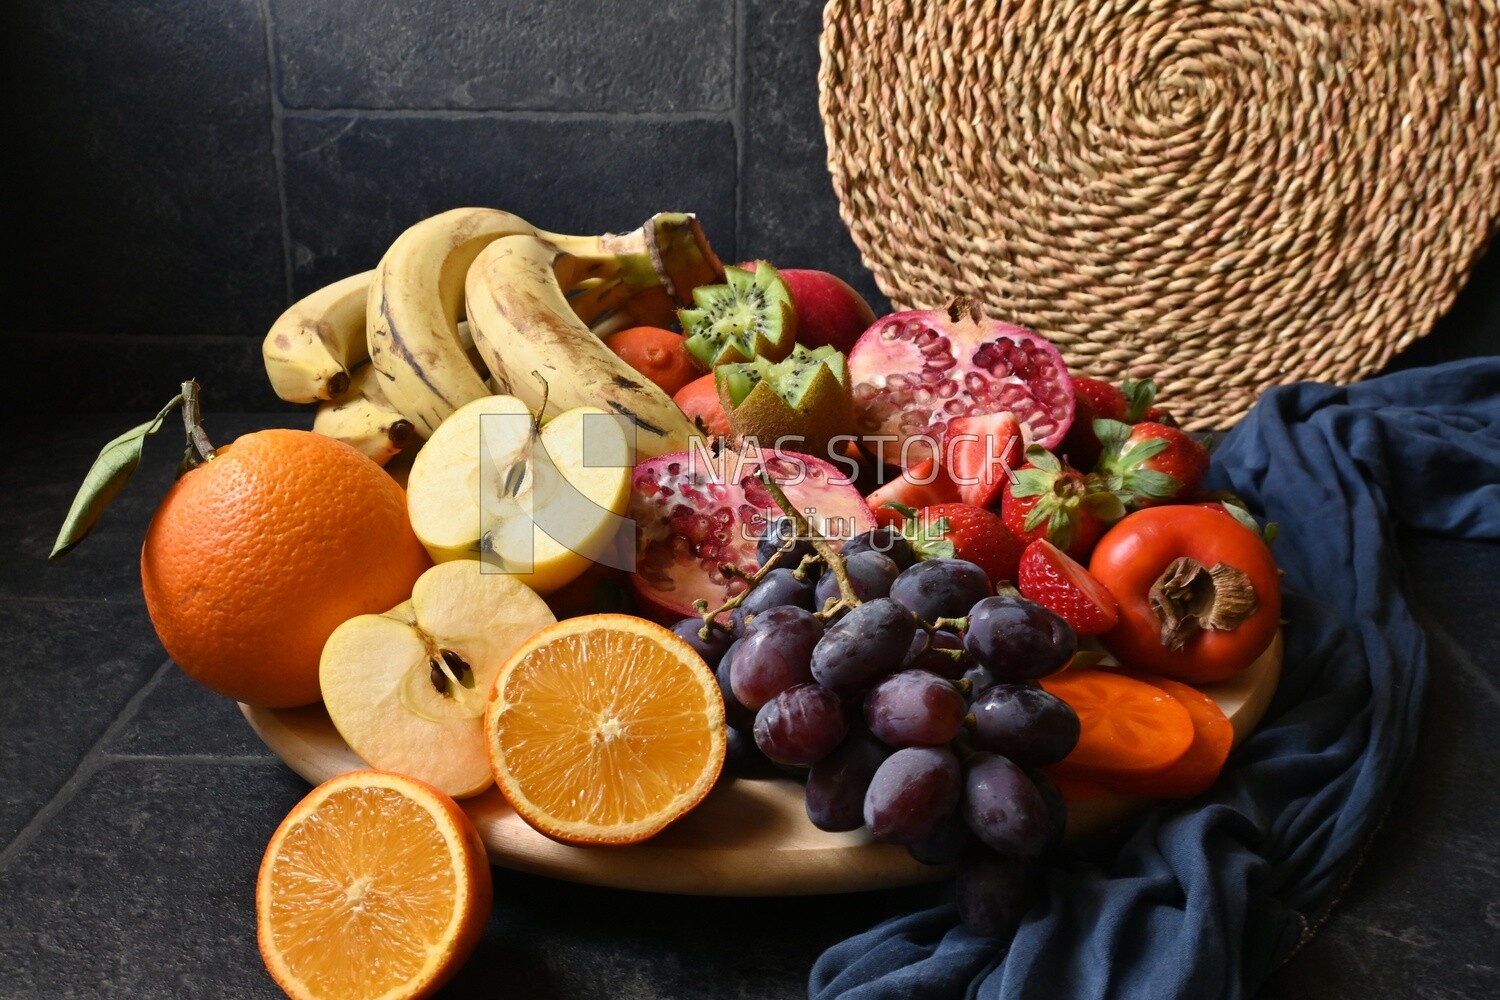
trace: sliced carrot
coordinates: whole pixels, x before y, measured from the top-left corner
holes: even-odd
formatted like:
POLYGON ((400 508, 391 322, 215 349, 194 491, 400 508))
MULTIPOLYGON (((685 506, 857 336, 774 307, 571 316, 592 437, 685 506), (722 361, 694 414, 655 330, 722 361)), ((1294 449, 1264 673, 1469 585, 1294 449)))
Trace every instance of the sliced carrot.
POLYGON ((1082 771, 1107 784, 1119 777, 1137 778, 1165 770, 1185 755, 1193 741, 1195 732, 1192 716, 1184 705, 1158 687, 1105 669, 1067 670, 1040 681, 1044 689, 1068 703, 1080 717, 1080 737, 1075 749, 1058 765, 1064 773, 1077 774, 1082 771))
POLYGON ((1180 759, 1160 773, 1133 779, 1123 777, 1111 783, 1119 791, 1164 798, 1191 798, 1201 794, 1215 783, 1233 746, 1234 726, 1211 697, 1190 685, 1154 675, 1142 675, 1140 680, 1160 688, 1182 704, 1188 711, 1194 723, 1194 738, 1187 751, 1180 759))

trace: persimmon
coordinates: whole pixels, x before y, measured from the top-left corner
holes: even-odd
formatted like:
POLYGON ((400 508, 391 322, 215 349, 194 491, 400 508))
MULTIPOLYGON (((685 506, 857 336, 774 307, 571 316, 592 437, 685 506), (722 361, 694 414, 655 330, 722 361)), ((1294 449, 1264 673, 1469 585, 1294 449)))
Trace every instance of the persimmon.
POLYGON ((704 370, 684 347, 684 338, 678 333, 658 327, 638 326, 619 331, 606 337, 605 344, 626 363, 649 379, 671 396, 701 375, 704 370))

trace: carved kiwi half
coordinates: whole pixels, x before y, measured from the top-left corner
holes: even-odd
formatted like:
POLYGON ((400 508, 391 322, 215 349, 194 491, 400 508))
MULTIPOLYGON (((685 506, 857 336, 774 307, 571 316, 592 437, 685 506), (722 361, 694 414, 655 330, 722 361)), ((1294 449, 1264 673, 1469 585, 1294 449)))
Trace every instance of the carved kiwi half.
POLYGON ((809 350, 797 344, 788 358, 776 363, 761 357, 747 362, 723 364, 715 369, 715 384, 734 434, 742 439, 753 436, 764 450, 774 446, 827 458, 830 441, 836 436, 853 434, 854 415, 845 356, 830 346, 809 350))
POLYGON ((685 347, 703 366, 712 368, 725 363, 747 362, 758 357, 780 362, 791 353, 796 337, 796 315, 788 286, 772 266, 761 260, 753 271, 731 266, 725 268, 725 284, 699 286, 692 291, 695 307, 682 309, 678 313, 685 338, 685 347))

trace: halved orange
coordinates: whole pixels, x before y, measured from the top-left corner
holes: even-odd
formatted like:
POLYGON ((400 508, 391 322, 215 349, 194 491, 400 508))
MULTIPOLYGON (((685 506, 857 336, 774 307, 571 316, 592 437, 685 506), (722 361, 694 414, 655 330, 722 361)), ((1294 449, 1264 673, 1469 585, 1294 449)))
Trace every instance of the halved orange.
POLYGON ((518 814, 538 831, 560 841, 583 844, 631 844, 648 838, 693 808, 712 787, 722 767, 726 748, 723 700, 710 668, 686 642, 659 625, 626 614, 595 614, 565 620, 541 630, 515 650, 495 678, 484 720, 487 742, 499 789, 518 814))
POLYGON ((256 893, 259 946, 269 973, 293 1000, 408 1000, 431 996, 464 963, 480 940, 493 903, 492 879, 485 848, 474 825, 450 797, 415 779, 387 772, 355 770, 320 784, 294 808, 274 833, 261 864, 256 893))

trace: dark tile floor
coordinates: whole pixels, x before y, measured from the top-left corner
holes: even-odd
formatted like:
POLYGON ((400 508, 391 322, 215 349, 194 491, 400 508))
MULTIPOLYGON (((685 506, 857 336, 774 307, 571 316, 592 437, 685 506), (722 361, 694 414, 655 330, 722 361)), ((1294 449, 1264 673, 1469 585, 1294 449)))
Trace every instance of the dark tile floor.
MULTIPOLYGON (((171 436, 150 447, 138 479, 81 550, 54 567, 43 561, 75 485, 97 448, 129 420, 100 415, 61 419, 18 443, 0 474, 0 539, 13 555, 0 572, 0 630, 12 655, 0 678, 0 992, 5 998, 116 997, 275 997, 253 942, 253 882, 263 844, 306 785, 259 746, 232 706, 196 687, 164 660, 139 598, 134 561, 145 521, 178 456, 171 436)), ((1266 998, 1474 998, 1500 995, 1500 851, 1494 833, 1500 820, 1500 746, 1500 606, 1495 603, 1500 546, 1412 537, 1406 543, 1411 579, 1432 635, 1432 679, 1423 741, 1413 771, 1343 899, 1316 939, 1268 982, 1266 998)), ((647 895, 573 885, 497 870, 497 905, 482 947, 445 996, 553 998, 786 998, 804 996, 808 968, 822 948, 889 915, 930 902, 938 888, 837 897, 725 900, 647 895)), ((210 417, 210 429, 222 440, 278 417, 210 417)))

